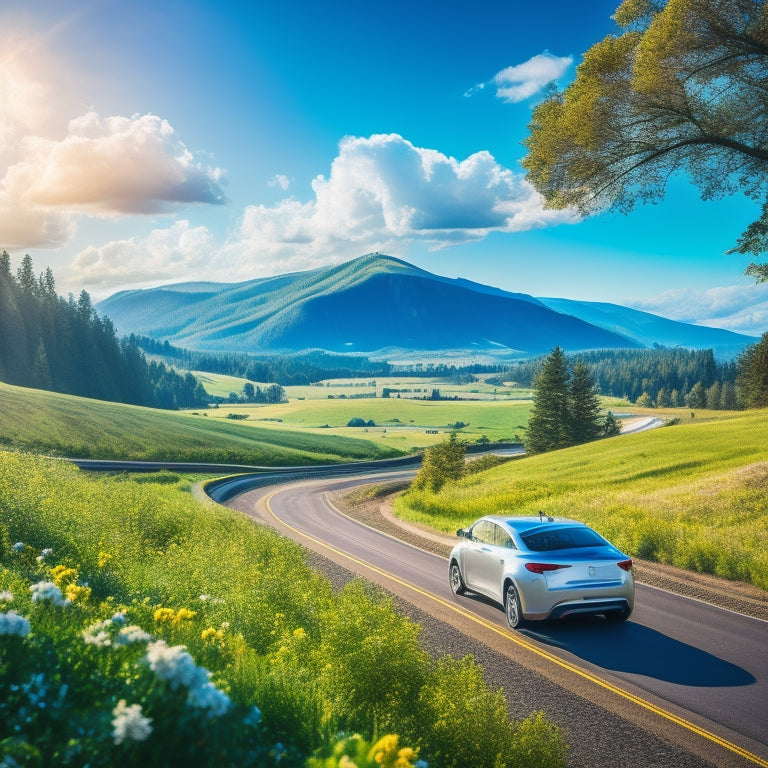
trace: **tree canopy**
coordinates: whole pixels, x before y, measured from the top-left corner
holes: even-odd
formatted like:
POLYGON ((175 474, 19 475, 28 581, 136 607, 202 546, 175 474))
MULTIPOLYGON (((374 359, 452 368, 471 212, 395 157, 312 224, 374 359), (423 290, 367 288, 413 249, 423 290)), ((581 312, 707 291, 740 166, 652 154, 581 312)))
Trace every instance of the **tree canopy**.
MULTIPOLYGON (((608 36, 586 51, 574 82, 561 92, 553 89, 534 111, 525 145, 529 151, 523 162, 529 180, 545 198, 548 208, 576 207, 584 216, 609 208, 626 214, 637 204, 662 200, 669 177, 685 172, 706 200, 741 192, 762 205, 761 216, 746 229, 730 252, 757 255, 768 251, 768 10, 763 0, 623 0, 614 17, 623 34, 608 36)), ((751 263, 745 271, 759 282, 768 281, 768 263, 751 263)))

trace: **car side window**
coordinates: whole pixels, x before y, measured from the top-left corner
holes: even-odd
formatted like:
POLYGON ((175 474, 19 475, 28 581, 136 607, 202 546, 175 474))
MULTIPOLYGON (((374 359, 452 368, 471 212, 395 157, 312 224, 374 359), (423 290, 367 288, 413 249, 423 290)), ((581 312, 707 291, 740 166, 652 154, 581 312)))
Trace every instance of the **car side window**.
POLYGON ((487 521, 481 521, 472 528, 472 540, 481 543, 493 543, 492 538, 493 531, 491 529, 491 524, 487 521))
POLYGON ((496 546, 512 549, 516 548, 515 547, 514 543, 509 533, 500 526, 495 524, 495 538, 494 542, 496 546))

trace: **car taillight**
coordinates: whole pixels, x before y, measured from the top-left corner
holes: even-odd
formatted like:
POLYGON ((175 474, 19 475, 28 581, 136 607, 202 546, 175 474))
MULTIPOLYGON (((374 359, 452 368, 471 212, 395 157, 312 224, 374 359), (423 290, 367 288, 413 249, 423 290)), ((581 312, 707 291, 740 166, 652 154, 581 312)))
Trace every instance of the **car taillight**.
POLYGON ((632 559, 628 559, 618 562, 617 564, 620 568, 626 571, 631 571, 633 563, 632 559))
POLYGON ((542 563, 533 562, 531 563, 526 563, 525 568, 529 571, 534 573, 541 574, 547 571, 554 571, 571 567, 571 565, 542 563))

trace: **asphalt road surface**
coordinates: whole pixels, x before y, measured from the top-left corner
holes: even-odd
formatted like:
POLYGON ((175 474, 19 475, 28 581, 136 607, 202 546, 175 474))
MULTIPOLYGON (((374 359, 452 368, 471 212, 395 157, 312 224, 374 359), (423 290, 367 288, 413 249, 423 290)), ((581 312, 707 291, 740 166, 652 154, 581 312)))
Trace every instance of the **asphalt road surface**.
MULTIPOLYGON (((425 642, 436 652, 462 656, 470 652, 483 666, 492 688, 503 686, 513 717, 520 718, 540 709, 562 728, 570 745, 569 767, 621 766, 679 768, 747 766, 768 766, 768 623, 640 584, 637 588, 635 611, 628 622, 618 625, 598 619, 551 623, 516 632, 507 627, 502 609, 482 598, 452 595, 448 585, 446 560, 363 525, 338 512, 327 499, 326 492, 373 480, 347 478, 302 481, 288 485, 253 488, 254 480, 241 479, 237 486, 220 485, 211 494, 219 500, 275 528, 309 548, 326 571, 359 575, 394 593, 399 605, 423 625, 425 642)), ((386 476, 392 480, 412 476, 412 470, 386 476)), ((267 474, 257 482, 270 483, 267 474)))

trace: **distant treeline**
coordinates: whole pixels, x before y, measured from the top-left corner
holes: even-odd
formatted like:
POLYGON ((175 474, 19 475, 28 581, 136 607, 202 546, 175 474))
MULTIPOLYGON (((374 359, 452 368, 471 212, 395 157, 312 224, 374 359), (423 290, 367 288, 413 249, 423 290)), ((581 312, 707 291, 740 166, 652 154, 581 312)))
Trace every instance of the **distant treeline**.
POLYGON ((248 354, 212 353, 193 351, 171 345, 168 341, 161 342, 149 337, 131 335, 131 339, 148 355, 159 357, 181 368, 234 376, 256 382, 270 382, 285 386, 306 386, 325 379, 370 378, 393 376, 436 376, 452 378, 458 383, 471 381, 473 373, 492 373, 504 370, 505 366, 495 365, 491 366, 475 365, 462 367, 440 364, 392 365, 382 361, 373 361, 363 356, 331 354, 320 350, 291 356, 267 355, 256 357, 248 354))
POLYGON ((95 313, 88 292, 82 291, 76 300, 71 294, 67 300, 57 295, 53 273, 50 268, 36 278, 31 258, 25 255, 15 277, 11 271, 9 254, 4 250, 0 256, 0 382, 104 400, 170 409, 205 405, 209 400, 204 389, 191 374, 181 375, 161 362, 148 363, 140 348, 131 339, 117 340, 112 321, 95 313))
MULTIPOLYGON (((711 350, 691 350, 676 348, 644 350, 610 350, 581 353, 567 356, 570 362, 581 361, 587 365, 602 395, 625 398, 642 406, 730 409, 739 408, 736 386, 738 367, 736 362, 717 363, 711 350)), ((516 363, 508 368, 510 378, 523 386, 531 386, 541 368, 544 357, 536 360, 516 363)))

